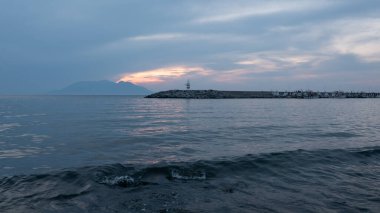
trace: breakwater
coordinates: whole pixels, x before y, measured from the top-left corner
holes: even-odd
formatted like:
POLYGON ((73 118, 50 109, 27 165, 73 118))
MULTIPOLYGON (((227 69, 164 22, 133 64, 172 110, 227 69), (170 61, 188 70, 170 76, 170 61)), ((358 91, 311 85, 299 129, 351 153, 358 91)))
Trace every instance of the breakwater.
POLYGON ((297 98, 301 99, 322 98, 380 98, 380 93, 356 92, 344 92, 340 91, 328 92, 304 91, 290 91, 292 92, 285 91, 279 92, 281 91, 230 91, 208 90, 169 90, 152 94, 145 97, 146 98, 178 98, 201 99, 222 99, 245 98, 297 98))

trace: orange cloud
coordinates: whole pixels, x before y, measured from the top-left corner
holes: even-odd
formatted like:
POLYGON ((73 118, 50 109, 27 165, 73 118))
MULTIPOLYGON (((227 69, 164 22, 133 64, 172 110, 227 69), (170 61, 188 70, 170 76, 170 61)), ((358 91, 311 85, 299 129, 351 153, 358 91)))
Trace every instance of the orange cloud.
POLYGON ((150 83, 157 83, 179 78, 192 75, 209 75, 211 71, 201 67, 176 66, 172 66, 174 67, 167 67, 150 70, 143 71, 131 73, 128 73, 121 76, 117 82, 126 81, 139 84, 150 83))

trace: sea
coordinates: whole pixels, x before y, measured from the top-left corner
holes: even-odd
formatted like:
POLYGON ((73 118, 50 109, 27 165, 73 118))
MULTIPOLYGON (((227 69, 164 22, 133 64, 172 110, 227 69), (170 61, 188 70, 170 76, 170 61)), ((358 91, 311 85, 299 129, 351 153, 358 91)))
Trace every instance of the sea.
POLYGON ((174 99, 146 99, 141 96, 0 96, 0 213, 29 212, 183 212, 380 212, 380 99, 222 99, 218 100, 174 99))

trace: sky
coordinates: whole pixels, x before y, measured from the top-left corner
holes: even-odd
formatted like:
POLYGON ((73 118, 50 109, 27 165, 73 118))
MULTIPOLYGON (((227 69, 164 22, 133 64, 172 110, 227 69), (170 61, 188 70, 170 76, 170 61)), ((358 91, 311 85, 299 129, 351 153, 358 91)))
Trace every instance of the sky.
POLYGON ((380 0, 286 0, 282 1, 272 0, 109 0, 67 0, 63 1, 49 0, 0 0, 0 94, 37 94, 56 90, 78 81, 110 80, 115 82, 128 81, 144 86, 153 91, 173 89, 184 89, 186 81, 190 80, 193 89, 246 90, 290 90, 307 89, 325 91, 341 90, 356 91, 380 91, 380 0))

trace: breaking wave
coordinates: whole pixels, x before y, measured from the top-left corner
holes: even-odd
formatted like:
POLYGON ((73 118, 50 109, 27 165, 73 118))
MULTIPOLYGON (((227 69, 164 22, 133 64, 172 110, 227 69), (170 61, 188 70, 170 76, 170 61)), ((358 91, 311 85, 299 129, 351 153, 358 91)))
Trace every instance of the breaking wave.
POLYGON ((302 150, 244 156, 232 158, 222 158, 211 161, 186 162, 169 164, 164 162, 153 166, 113 164, 55 171, 48 174, 20 175, 0 178, 0 212, 80 212, 84 211, 95 212, 137 212, 141 211, 154 212, 197 212, 201 210, 210 211, 220 211, 245 212, 258 211, 265 212, 280 211, 284 208, 297 212, 312 211, 326 211, 332 209, 375 212, 380 208, 380 146, 359 149, 306 151, 302 150))

